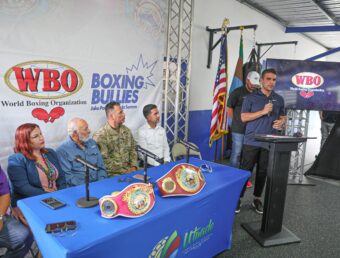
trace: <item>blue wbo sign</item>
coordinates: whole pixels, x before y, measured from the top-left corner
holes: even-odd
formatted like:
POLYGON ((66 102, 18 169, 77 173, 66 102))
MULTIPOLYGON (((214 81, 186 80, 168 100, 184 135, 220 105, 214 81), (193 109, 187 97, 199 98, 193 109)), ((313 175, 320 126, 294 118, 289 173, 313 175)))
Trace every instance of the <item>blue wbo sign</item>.
POLYGON ((325 62, 307 61, 293 60, 271 59, 267 59, 266 64, 267 68, 274 68, 277 72, 277 83, 275 89, 275 91, 283 97, 285 101, 285 107, 289 109, 325 110, 340 110, 340 73, 338 72, 340 69, 340 63, 336 62, 325 62))

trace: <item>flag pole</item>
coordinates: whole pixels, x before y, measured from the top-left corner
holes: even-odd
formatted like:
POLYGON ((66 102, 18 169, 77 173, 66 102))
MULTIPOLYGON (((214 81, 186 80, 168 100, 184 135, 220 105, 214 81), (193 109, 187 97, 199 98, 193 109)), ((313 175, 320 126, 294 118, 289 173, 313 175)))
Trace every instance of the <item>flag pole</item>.
MULTIPOLYGON (((227 37, 228 29, 228 25, 230 25, 230 23, 229 19, 225 18, 223 21, 222 28, 223 34, 224 32, 224 37, 227 37)), ((226 135, 222 134, 221 145, 221 156, 220 160, 222 161, 224 159, 225 145, 225 136, 226 135)), ((226 58, 226 64, 228 60, 228 58, 227 43, 226 46, 226 50, 225 48, 226 58)), ((226 78, 228 78, 228 73, 226 69, 226 78)), ((226 100, 227 96, 225 96, 225 104, 223 105, 226 105, 226 100)), ((226 87, 228 87, 228 83, 226 80, 226 87)), ((216 145, 216 153, 217 151, 217 143, 216 145)), ((224 106, 225 111, 226 113, 226 109, 224 106)), ((218 154, 214 155, 217 156, 217 155, 218 154)), ((227 65, 226 68, 227 70, 227 65)))
MULTIPOLYGON (((218 141, 227 131, 225 128, 226 113, 225 108, 226 103, 227 83, 227 63, 226 56, 227 52, 226 49, 228 28, 227 27, 229 23, 229 19, 224 19, 221 30, 223 33, 219 41, 221 43, 220 50, 220 54, 218 67, 214 85, 213 96, 213 104, 211 121, 210 128, 209 146, 211 147, 213 142, 216 141, 215 150, 215 161, 219 160, 218 153, 219 148, 218 141)), ((224 141, 222 141, 222 152, 224 152, 224 141)))
POLYGON ((217 156, 218 152, 218 140, 216 140, 215 143, 215 157, 214 158, 216 163, 218 160, 218 154, 217 156))

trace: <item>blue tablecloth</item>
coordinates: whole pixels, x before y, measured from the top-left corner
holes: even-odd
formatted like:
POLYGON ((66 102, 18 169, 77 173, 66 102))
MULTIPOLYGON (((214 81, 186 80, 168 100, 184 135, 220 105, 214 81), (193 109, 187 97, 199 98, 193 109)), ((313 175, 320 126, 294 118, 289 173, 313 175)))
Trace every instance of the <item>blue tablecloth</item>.
MULTIPOLYGON (((32 230, 40 250, 45 258, 78 257, 164 257, 170 253, 174 257, 211 257, 226 249, 231 249, 231 237, 236 205, 242 188, 251 174, 245 171, 197 159, 191 158, 189 163, 199 166, 204 163, 211 165, 213 173, 204 173, 206 180, 206 185, 199 194, 188 197, 174 197, 162 198, 157 187, 155 189, 156 202, 154 208, 146 215, 135 219, 120 217, 112 219, 105 219, 100 216, 99 206, 91 208, 77 208, 76 201, 80 198, 85 196, 85 185, 79 186, 55 192, 25 199, 18 202, 19 206, 24 214, 32 230), (78 226, 76 233, 63 236, 58 236, 45 233, 45 224, 76 219, 78 226), (55 197, 68 205, 57 210, 53 210, 41 204, 40 200, 50 196, 55 197)), ((112 192, 121 190, 126 187, 129 183, 118 181, 119 177, 115 177, 90 184, 90 195, 99 198, 112 192)), ((181 161, 166 164, 162 166, 149 169, 148 173, 153 182, 170 170, 174 165, 185 161, 181 161)), ((131 174, 122 176, 132 178, 131 174)), ((136 173, 142 174, 142 170, 136 173)))

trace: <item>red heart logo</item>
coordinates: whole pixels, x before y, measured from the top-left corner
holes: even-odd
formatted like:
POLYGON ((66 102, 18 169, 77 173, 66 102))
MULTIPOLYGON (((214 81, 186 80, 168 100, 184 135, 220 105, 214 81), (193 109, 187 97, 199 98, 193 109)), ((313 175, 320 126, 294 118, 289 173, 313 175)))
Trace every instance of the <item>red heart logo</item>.
POLYGON ((300 97, 301 96, 304 98, 309 98, 313 96, 314 94, 314 92, 310 91, 300 91, 299 95, 300 93, 300 97))
POLYGON ((48 113, 45 109, 41 108, 37 108, 33 109, 31 113, 33 117, 38 118, 36 119, 42 120, 46 123, 49 122, 53 123, 54 121, 64 115, 65 111, 64 108, 60 107, 55 107, 48 113))

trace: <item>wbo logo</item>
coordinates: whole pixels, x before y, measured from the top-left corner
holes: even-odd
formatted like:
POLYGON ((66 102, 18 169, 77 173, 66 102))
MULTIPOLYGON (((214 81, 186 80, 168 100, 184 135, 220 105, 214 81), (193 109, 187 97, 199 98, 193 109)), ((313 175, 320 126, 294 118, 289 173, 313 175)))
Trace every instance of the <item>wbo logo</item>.
POLYGON ((314 94, 314 92, 310 91, 300 91, 299 94, 300 96, 307 99, 312 97, 314 94))
POLYGON ((18 64, 9 69, 5 74, 5 81, 8 87, 15 92, 30 98, 47 99, 55 99, 67 97, 79 91, 83 84, 83 78, 79 72, 71 66, 57 62, 40 60, 41 61, 30 61, 18 64))
POLYGON ((291 80, 293 84, 301 89, 299 93, 300 96, 306 99, 312 98, 311 97, 315 95, 314 91, 319 91, 318 87, 322 86, 324 82, 324 78, 320 75, 315 73, 309 72, 302 72, 294 75, 291 80))
POLYGON ((42 108, 37 108, 33 109, 31 113, 33 117, 43 121, 46 123, 49 122, 53 123, 55 120, 59 118, 65 114, 65 111, 63 107, 55 107, 49 112, 42 108))
MULTIPOLYGON (((209 240, 214 228, 214 223, 212 219, 210 219, 208 224, 204 227, 197 227, 197 226, 193 229, 187 232, 185 232, 183 241, 182 246, 184 255, 190 252, 199 248, 204 243, 209 240)), ((175 230, 170 237, 168 236, 165 237, 156 244, 148 258, 175 258, 177 255, 181 246, 181 238, 177 231, 175 230)))
POLYGON ((318 74, 310 72, 303 72, 301 73, 295 74, 291 79, 293 84, 298 87, 306 89, 312 89, 320 87, 324 82, 324 80, 322 76, 318 74))

